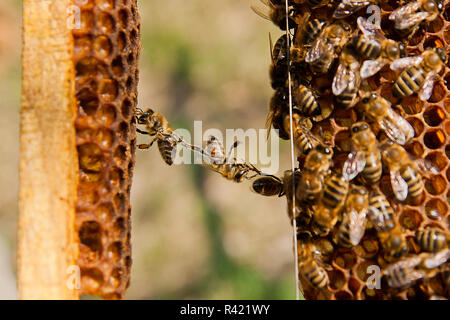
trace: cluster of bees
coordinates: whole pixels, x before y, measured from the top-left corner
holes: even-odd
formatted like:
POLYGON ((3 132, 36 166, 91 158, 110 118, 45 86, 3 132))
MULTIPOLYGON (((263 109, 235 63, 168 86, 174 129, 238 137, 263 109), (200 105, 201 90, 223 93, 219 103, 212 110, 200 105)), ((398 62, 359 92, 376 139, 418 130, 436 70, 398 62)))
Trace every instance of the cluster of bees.
MULTIPOLYGON (((378 23, 372 23, 361 16, 356 19, 356 28, 352 29, 345 18, 370 5, 381 1, 338 0, 331 19, 311 19, 311 9, 335 5, 326 0, 291 0, 287 11, 284 0, 260 0, 268 6, 266 11, 253 7, 255 12, 286 31, 273 45, 270 37, 271 56, 270 77, 274 94, 270 101, 267 125, 279 130, 280 139, 289 139, 292 125, 293 140, 299 155, 300 169, 286 171, 283 177, 268 176, 260 177, 253 182, 253 191, 265 196, 287 196, 289 216, 296 219, 299 272, 315 288, 325 291, 329 283, 327 269, 312 241, 316 237, 330 236, 337 245, 346 248, 357 246, 369 227, 375 229, 386 259, 391 264, 382 271, 390 287, 407 288, 417 280, 430 278, 442 271, 450 255, 450 234, 434 227, 416 231, 415 241, 425 253, 409 256, 406 238, 395 217, 396 213, 378 186, 384 170, 388 170, 393 193, 399 202, 417 201, 425 190, 422 177, 437 172, 432 163, 411 156, 404 148, 414 137, 414 130, 388 100, 371 90, 366 80, 386 66, 398 74, 393 86, 393 96, 401 98, 415 94, 423 101, 430 99, 435 81, 440 80, 438 74, 444 66, 447 58, 443 48, 427 48, 419 56, 406 56, 405 43, 387 38, 378 23), (322 136, 312 134, 313 124, 330 116, 321 106, 320 97, 330 95, 315 85, 314 78, 329 73, 333 77, 331 88, 336 108, 355 108, 360 121, 350 126, 351 151, 341 167, 333 162, 333 147, 323 142, 322 136), (293 109, 290 113, 290 95, 293 109), (288 72, 293 77, 288 82, 288 72), (295 189, 295 201, 291 199, 295 189)), ((443 11, 443 3, 438 0, 417 0, 401 5, 390 14, 398 38, 409 39, 422 24, 432 22, 443 11)))
MULTIPOLYGON (((347 18, 362 9, 381 0, 289 0, 287 9, 284 0, 260 0, 267 6, 265 11, 253 6, 255 12, 271 21, 286 32, 273 45, 270 37, 271 56, 270 77, 274 93, 270 103, 266 126, 278 129, 279 138, 289 140, 293 133, 293 142, 298 152, 299 169, 285 171, 283 178, 265 174, 253 165, 230 157, 232 150, 226 155, 223 145, 214 137, 209 138, 204 148, 189 144, 176 134, 163 116, 150 109, 136 111, 136 124, 145 126, 145 130, 138 129, 139 133, 154 137, 150 144, 138 145, 142 149, 147 149, 156 141, 164 161, 171 166, 174 152, 179 145, 203 155, 206 167, 235 182, 241 182, 245 179, 254 179, 251 190, 265 196, 286 196, 290 218, 296 222, 299 272, 318 290, 326 290, 329 284, 328 267, 312 240, 316 237, 330 236, 337 245, 346 248, 357 246, 368 228, 374 228, 384 253, 384 259, 390 263, 382 273, 390 287, 407 288, 417 280, 431 278, 439 272, 445 272, 448 286, 450 278, 446 263, 450 256, 450 233, 436 228, 426 228, 416 231, 415 241, 424 253, 417 255, 409 254, 406 238, 396 218, 396 212, 378 186, 384 171, 388 171, 394 196, 398 202, 415 201, 422 195, 424 188, 423 177, 436 172, 433 164, 411 156, 404 148, 414 137, 414 129, 388 100, 371 90, 366 80, 387 66, 398 74, 393 86, 393 95, 400 98, 417 94, 422 101, 430 99, 435 81, 440 81, 439 73, 448 59, 443 48, 427 48, 419 56, 407 56, 404 43, 387 38, 379 25, 359 16, 354 29, 347 18), (351 151, 343 163, 337 166, 333 159, 334 153, 333 146, 325 142, 322 135, 313 133, 314 124, 328 117, 331 113, 321 106, 319 97, 329 95, 330 88, 318 88, 313 79, 325 74, 333 76, 331 88, 336 108, 355 108, 360 120, 350 126, 351 151), (325 19, 310 18, 312 10, 326 6, 335 8, 331 18, 325 19)), ((434 20, 444 10, 441 0, 417 0, 402 4, 389 15, 398 37, 407 39, 417 32, 420 25, 434 20)))

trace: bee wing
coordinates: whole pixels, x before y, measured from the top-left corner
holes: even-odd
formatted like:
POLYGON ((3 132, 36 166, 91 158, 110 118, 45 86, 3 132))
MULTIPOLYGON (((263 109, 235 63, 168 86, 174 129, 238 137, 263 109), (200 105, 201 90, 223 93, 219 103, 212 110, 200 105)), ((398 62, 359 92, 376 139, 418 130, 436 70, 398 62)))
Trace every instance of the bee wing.
POLYGON ((436 80, 437 76, 436 72, 432 71, 428 73, 426 77, 423 85, 419 92, 419 97, 422 101, 426 101, 431 97, 433 86, 434 88, 434 81, 436 80))
POLYGON ((361 73, 361 77, 364 79, 369 77, 375 74, 386 64, 386 60, 384 59, 379 59, 375 60, 367 60, 363 62, 360 73, 361 73))
POLYGON ((417 270, 410 270, 404 275, 404 279, 398 280, 395 279, 398 277, 393 277, 389 276, 388 278, 388 282, 389 286, 394 287, 402 287, 411 284, 416 281, 425 277, 425 272, 417 270))
POLYGON ((362 172, 366 164, 366 161, 364 153, 355 151, 353 152, 349 153, 348 158, 344 164, 342 171, 343 176, 346 181, 350 181, 356 177, 360 172, 362 172))
POLYGON ((311 63, 316 61, 327 54, 327 53, 333 49, 333 45, 330 43, 326 44, 324 40, 325 40, 323 36, 321 35, 313 44, 312 46, 307 52, 305 60, 307 63, 311 63))
POLYGON ((447 261, 450 257, 450 249, 445 249, 433 254, 429 257, 425 257, 423 261, 423 265, 428 269, 433 269, 438 267, 447 261))
POLYGON ((253 4, 252 3, 251 8, 256 14, 264 19, 271 21, 269 14, 267 10, 262 9, 258 7, 253 4))
POLYGON ((349 84, 351 75, 349 71, 351 71, 345 65, 341 63, 338 67, 334 78, 333 79, 332 88, 333 94, 337 96, 341 94, 347 87, 349 84))
POLYGON ((368 210, 368 214, 367 215, 370 220, 374 226, 377 230, 382 230, 384 227, 386 223, 384 214, 378 209, 374 206, 370 206, 368 210))
POLYGON ((423 57, 421 56, 414 56, 410 57, 400 58, 391 63, 390 67, 392 70, 399 71, 406 68, 414 65, 418 65, 423 59, 423 57))
POLYGON ((405 180, 401 177, 400 172, 396 170, 391 170, 390 173, 390 178, 393 191, 396 197, 399 201, 403 201, 407 198, 408 192, 408 185, 405 180))
POLYGON ((418 24, 430 16, 430 13, 426 12, 417 12, 419 13, 412 14, 405 18, 395 20, 395 28, 400 30, 407 29, 413 26, 418 24))
POLYGON ((343 0, 338 6, 334 12, 333 15, 334 18, 339 19, 344 18, 354 13, 363 8, 371 3, 369 0, 343 0))
POLYGON ((376 41, 372 39, 380 38, 384 38, 384 34, 382 32, 379 24, 375 24, 371 23, 366 19, 363 17, 358 17, 357 22, 359 28, 362 32, 364 36, 372 41, 376 41))
MULTIPOLYGON (((393 141, 401 145, 404 145, 407 141, 407 137, 402 131, 400 128, 400 123, 397 122, 395 123, 390 120, 386 118, 382 118, 379 124, 380 124, 381 127, 385 132, 388 137, 393 141)), ((403 120, 408 123, 407 124, 401 123, 406 126, 407 125, 412 131, 413 129, 412 128, 406 120, 402 119, 403 120)))
POLYGON ((349 219, 350 241, 354 246, 358 245, 358 244, 363 236, 365 231, 367 209, 362 210, 364 211, 358 212, 356 210, 352 210, 348 213, 349 215, 349 219))
POLYGON ((407 14, 408 16, 412 13, 418 10, 420 6, 420 2, 419 1, 415 1, 407 4, 398 8, 391 13, 389 17, 389 20, 400 20, 404 19, 407 14))
POLYGON ((412 157, 410 154, 410 156, 421 172, 426 175, 429 174, 437 174, 439 173, 439 169, 438 168, 433 162, 420 158, 412 157))

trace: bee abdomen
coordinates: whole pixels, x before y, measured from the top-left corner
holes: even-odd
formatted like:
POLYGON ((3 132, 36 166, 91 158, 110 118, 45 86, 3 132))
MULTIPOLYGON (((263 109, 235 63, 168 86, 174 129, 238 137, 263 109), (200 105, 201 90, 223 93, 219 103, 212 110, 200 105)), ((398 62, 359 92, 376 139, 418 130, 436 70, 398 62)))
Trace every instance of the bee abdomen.
POLYGON ((382 49, 382 48, 381 44, 377 41, 375 42, 371 41, 367 41, 364 36, 357 36, 351 39, 352 43, 352 44, 356 51, 363 57, 367 59, 375 59, 379 57, 381 53, 382 49))
POLYGON ((424 188, 424 185, 422 180, 419 174, 414 170, 409 167, 405 168, 407 169, 402 170, 401 175, 403 179, 404 179, 408 186, 408 194, 413 198, 417 198, 421 195, 424 188))
POLYGON ((401 98, 411 95, 415 92, 419 91, 425 79, 425 75, 423 71, 419 68, 415 66, 408 68, 401 73, 399 77, 395 83, 393 88, 393 92, 394 96, 401 98))
POLYGON ((303 113, 308 116, 317 116, 321 114, 321 109, 319 104, 316 99, 311 90, 304 86, 302 84, 298 89, 297 95, 295 95, 295 102, 296 104, 302 112, 303 113))
POLYGON ((426 251, 432 252, 436 252, 447 247, 448 246, 447 241, 448 241, 447 236, 445 232, 441 230, 433 228, 431 229, 420 230, 416 232, 415 239, 422 249, 426 251))
POLYGON ((356 87, 351 90, 346 90, 336 97, 336 102, 340 105, 346 108, 350 107, 355 99, 357 95, 358 91, 358 87, 357 89, 356 87))
POLYGON ((312 285, 318 289, 324 289, 327 287, 328 283, 328 276, 325 270, 321 267, 316 264, 318 263, 313 260, 310 260, 303 265, 302 270, 303 268, 303 273, 306 278, 312 285))
POLYGON ((349 225, 344 223, 340 226, 337 236, 337 243, 341 246, 347 248, 352 247, 353 245, 350 240, 350 234, 349 225))
POLYGON ((366 160, 366 165, 362 173, 362 175, 365 181, 371 184, 374 184, 378 182, 381 178, 382 173, 382 169, 381 162, 379 158, 377 159, 374 155, 370 155, 366 160))
MULTIPOLYGON (((306 45, 312 42, 316 39, 325 23, 323 20, 318 19, 314 19, 310 21, 306 24, 305 31, 305 37, 304 41, 306 45)), ((309 0, 312 2, 320 2, 320 0, 309 0)))
POLYGON ((297 140, 296 138, 297 145, 302 153, 305 155, 307 155, 314 147, 314 143, 307 137, 308 136, 302 133, 304 132, 298 132, 297 135, 297 140))
POLYGON ((162 140, 158 140, 158 147, 161 155, 164 161, 165 162, 169 165, 173 165, 173 156, 175 155, 176 149, 176 144, 173 143, 169 141, 162 140))
POLYGON ((348 188, 348 182, 342 180, 335 176, 333 176, 325 181, 325 186, 322 198, 322 202, 326 207, 334 209, 338 207, 344 201, 347 194, 348 188))

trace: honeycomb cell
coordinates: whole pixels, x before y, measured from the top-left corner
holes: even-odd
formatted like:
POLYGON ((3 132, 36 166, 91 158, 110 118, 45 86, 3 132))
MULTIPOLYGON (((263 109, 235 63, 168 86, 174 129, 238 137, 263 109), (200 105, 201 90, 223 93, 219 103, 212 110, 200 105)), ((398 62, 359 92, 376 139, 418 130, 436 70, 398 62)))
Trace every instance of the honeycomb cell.
POLYGON ((111 231, 113 232, 115 236, 119 237, 123 237, 123 235, 125 228, 125 219, 121 217, 120 217, 115 220, 113 228, 111 231))
POLYGON ((119 164, 119 166, 122 166, 126 159, 126 147, 121 145, 117 147, 114 152, 114 159, 117 164, 119 164))
POLYGON ((129 127, 127 122, 124 121, 119 124, 119 128, 118 132, 120 137, 124 139, 128 139, 129 131, 130 133, 129 127))
POLYGON ((446 118, 444 110, 437 106, 431 106, 424 111, 423 117, 426 123, 430 126, 436 126, 440 125, 445 118, 446 118))
POLYGON ((424 153, 424 148, 421 143, 417 141, 413 141, 413 142, 405 146, 405 150, 411 154, 417 157, 421 157, 424 153))
POLYGON ((92 39, 88 36, 83 36, 74 39, 74 60, 79 60, 90 54, 92 46, 92 39))
MULTIPOLYGON (((392 82, 393 82, 396 80, 397 76, 396 72, 390 69, 391 68, 387 65, 381 69, 379 73, 381 77, 382 78, 387 81, 392 82)), ((377 86, 377 87, 373 89, 376 89, 380 86, 377 86)))
POLYGON ((100 59, 104 59, 108 57, 108 56, 112 54, 113 48, 112 44, 110 40, 107 36, 99 36, 94 40, 94 44, 93 46, 96 57, 100 59))
POLYGON ((340 267, 344 269, 350 269, 356 264, 357 260, 357 258, 355 254, 352 250, 341 250, 341 249, 336 252, 334 259, 334 262, 340 267))
POLYGON ((123 100, 121 107, 122 116, 126 119, 127 119, 131 116, 132 110, 132 105, 129 99, 127 98, 123 100))
POLYGON ((80 23, 79 28, 75 28, 74 31, 77 33, 83 34, 88 32, 92 29, 95 24, 95 17, 92 11, 84 10, 82 10, 80 14, 80 23))
POLYGON ((433 195, 438 195, 443 193, 446 189, 446 180, 440 175, 435 175, 428 179, 425 179, 425 188, 427 192, 433 195))
POLYGON ((117 268, 113 270, 111 274, 111 279, 112 285, 115 289, 116 288, 120 287, 121 283, 122 276, 123 274, 123 270, 119 268, 117 268))
POLYGON ((366 237, 361 240, 360 244, 356 247, 355 246, 355 251, 357 255, 363 258, 371 258, 375 256, 378 252, 379 248, 379 246, 378 242, 374 239, 372 238, 366 237))
POLYGON ((85 188, 79 188, 78 191, 78 204, 80 205, 91 206, 96 204, 99 200, 99 196, 95 189, 91 188, 85 188))
POLYGON ((95 4, 95 0, 74 0, 74 4, 79 7, 85 9, 91 9, 95 4))
POLYGON ((446 138, 444 132, 440 129, 434 129, 426 132, 424 136, 424 140, 425 146, 429 148, 430 149, 436 149, 441 148, 444 144, 446 140, 446 138))
POLYGON ((111 203, 107 202, 108 203, 102 203, 96 207, 96 217, 98 217, 99 221, 105 222, 106 221, 112 221, 115 216, 113 205, 111 203))
POLYGON ((446 47, 444 41, 440 38, 437 36, 428 36, 425 40, 423 46, 424 49, 431 48, 444 48, 446 47))
POLYGON ((432 199, 425 203, 425 212, 428 217, 433 220, 442 220, 445 215, 447 214, 448 208, 447 204, 441 200, 437 198, 433 199, 432 199))
POLYGON ((329 286, 334 290, 338 290, 342 288, 346 283, 346 278, 343 272, 342 272, 338 270, 333 270, 328 273, 329 279, 329 286))
POLYGON ((84 171, 89 172, 99 172, 102 168, 103 154, 99 147, 95 144, 91 143, 87 143, 77 147, 78 151, 80 168, 84 171))
POLYGON ((450 43, 450 25, 449 25, 445 28, 444 33, 444 38, 447 44, 449 45, 450 43))
MULTIPOLYGON (((396 97, 394 97, 392 87, 394 86, 390 83, 384 83, 381 85, 380 94, 380 95, 386 99, 392 104, 397 104, 399 101, 400 100, 396 97)), ((402 106, 405 108, 403 104, 405 102, 402 102, 402 106)), ((416 114, 414 113, 408 113, 411 114, 416 114)))
POLYGON ((116 109, 113 105, 105 104, 101 106, 97 116, 100 123, 105 126, 109 126, 113 123, 115 122, 116 116, 116 109))
POLYGON ((382 300, 383 298, 383 294, 381 290, 371 289, 367 287, 364 287, 362 290, 361 294, 361 298, 365 300, 382 300))
POLYGON ((122 188, 124 184, 124 174, 122 169, 115 167, 110 170, 109 178, 111 185, 117 188, 122 188))
POLYGON ((113 74, 117 77, 121 77, 124 75, 125 71, 121 56, 117 56, 112 62, 112 68, 113 74))
POLYGON ((99 85, 99 94, 103 101, 108 102, 114 101, 117 96, 118 92, 118 86, 117 81, 116 81, 112 79, 102 79, 99 85))
POLYGON ((110 34, 114 32, 115 30, 115 23, 114 19, 109 13, 105 12, 100 12, 98 15, 96 22, 97 22, 97 26, 101 31, 102 33, 106 34, 110 34))
POLYGON ((334 105, 332 101, 327 97, 328 98, 319 98, 318 102, 321 108, 322 113, 321 114, 321 115, 314 117, 313 118, 314 121, 318 122, 328 118, 330 116, 334 109, 334 105))
POLYGON ((88 56, 78 61, 76 65, 76 70, 78 78, 79 77, 88 76, 96 73, 101 63, 95 58, 90 56, 88 56))
POLYGON ((354 108, 348 109, 338 108, 335 112, 334 114, 334 118, 337 125, 341 127, 351 127, 351 125, 357 121, 357 116, 355 111, 354 108))
POLYGON ((103 10, 111 10, 115 8, 114 0, 96 0, 96 3, 99 8, 103 10))
POLYGON ((121 9, 118 14, 119 19, 119 23, 122 28, 125 29, 127 28, 128 24, 128 11, 125 9, 121 9))
POLYGON ((424 129, 424 125, 421 119, 420 119, 416 117, 409 117, 407 120, 411 125, 413 128, 415 133, 414 136, 417 137, 421 135, 424 129))
POLYGON ((346 291, 340 291, 335 293, 335 296, 337 300, 352 300, 353 298, 353 296, 350 292, 346 291))
POLYGON ((447 165, 448 161, 441 151, 432 151, 434 152, 430 152, 425 158, 425 160, 431 164, 436 170, 440 172, 440 171, 444 170, 447 165))
POLYGON ((97 257, 97 258, 101 256, 102 252, 102 248, 101 237, 102 232, 100 224, 96 221, 85 221, 81 226, 78 232, 80 243, 84 245, 90 249, 90 251, 94 253, 97 257))
POLYGON ((405 228, 406 229, 413 230, 417 230, 422 222, 423 220, 421 213, 415 210, 404 210, 400 216, 399 221, 401 226, 405 228))
POLYGON ((348 280, 348 287, 354 296, 357 296, 361 287, 360 281, 353 277, 348 280))
POLYGON ((371 90, 376 90, 380 87, 381 83, 381 73, 376 73, 376 74, 368 78, 367 77, 367 82, 371 90))
POLYGON ((114 196, 114 204, 117 212, 123 212, 125 209, 125 197, 124 195, 119 193, 114 196))
POLYGON ((436 103, 440 101, 445 97, 446 93, 446 89, 443 84, 439 83, 435 83, 433 89, 432 94, 428 101, 434 103, 436 103))
POLYGON ((127 36, 125 32, 121 31, 120 31, 117 37, 117 45, 120 52, 124 51, 125 48, 128 41, 127 40, 127 36))
POLYGON ((114 142, 114 133, 111 129, 102 128, 97 131, 95 138, 96 141, 99 146, 105 149, 107 149, 111 148, 114 142))
POLYGON ((122 243, 119 241, 117 241, 108 246, 107 253, 108 258, 117 263, 121 258, 122 254, 122 243))
MULTIPOLYGON (((446 145, 445 149, 445 153, 448 159, 450 159, 450 145, 446 145)), ((450 182, 450 179, 449 180, 450 182)))
POLYGON ((421 29, 422 30, 419 30, 413 34, 408 42, 408 45, 411 46, 416 46, 421 43, 425 36, 425 31, 421 29))
POLYGON ((402 105, 403 109, 407 114, 412 115, 417 114, 422 112, 424 104, 424 102, 420 100, 417 96, 409 96, 404 98, 403 97, 401 104, 402 105))
POLYGON ((426 25, 426 29, 425 27, 426 32, 433 33, 438 33, 444 26, 444 22, 442 18, 438 16, 438 17, 426 25))
POLYGON ((96 94, 86 87, 85 89, 80 90, 77 94, 77 98, 79 102, 79 104, 84 113, 89 116, 94 116, 99 106, 99 101, 96 94))
POLYGON ((352 146, 350 136, 349 130, 341 130, 335 137, 335 146, 339 149, 337 150, 345 152, 349 152, 352 150, 352 146))
POLYGON ((103 273, 97 268, 87 268, 89 269, 82 268, 81 271, 81 281, 83 290, 85 290, 85 293, 93 293, 97 291, 103 284, 104 282, 103 273))

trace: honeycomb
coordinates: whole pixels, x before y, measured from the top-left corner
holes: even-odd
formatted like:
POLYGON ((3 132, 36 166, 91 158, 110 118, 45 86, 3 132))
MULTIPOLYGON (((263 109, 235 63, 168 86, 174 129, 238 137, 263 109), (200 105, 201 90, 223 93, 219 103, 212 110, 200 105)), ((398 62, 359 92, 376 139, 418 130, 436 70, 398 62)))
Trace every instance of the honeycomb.
POLYGON ((130 235, 130 192, 136 142, 135 125, 132 120, 137 101, 138 63, 140 48, 140 20, 137 8, 137 0, 75 0, 74 4, 80 8, 80 28, 74 30, 74 51, 73 60, 76 70, 76 94, 78 109, 76 123, 77 147, 79 159, 79 176, 78 199, 76 210, 76 230, 79 236, 80 252, 78 263, 81 270, 81 293, 101 296, 106 299, 121 299, 129 283, 131 260, 130 235))
MULTIPOLYGON (((415 202, 400 203, 394 199, 387 170, 383 169, 383 176, 380 182, 380 190, 385 194, 396 214, 396 219, 407 238, 410 255, 419 253, 420 249, 413 239, 416 230, 428 227, 436 227, 448 231, 450 227, 450 217, 448 213, 450 204, 450 141, 450 58, 447 63, 440 75, 445 81, 435 83, 431 98, 426 102, 420 101, 416 94, 402 99, 395 98, 392 93, 393 84, 398 75, 385 66, 382 70, 367 80, 371 89, 389 100, 398 110, 414 128, 415 138, 404 148, 412 155, 433 162, 439 172, 423 178, 425 189, 421 197, 415 202)), ((327 290, 319 290, 312 287, 302 274, 298 274, 305 299, 367 300, 378 299, 428 299, 435 295, 450 298, 449 289, 443 271, 430 279, 419 281, 407 289, 390 288, 383 280, 381 289, 370 289, 365 283, 371 274, 366 271, 370 265, 378 265, 382 270, 391 262, 386 260, 374 229, 369 227, 359 245, 351 248, 343 248, 335 244, 332 239, 339 227, 339 222, 327 237, 313 236, 312 240, 320 252, 322 261, 332 266, 328 272, 329 282, 327 290)), ((339 171, 350 150, 349 127, 361 119, 360 104, 347 110, 339 106, 334 106, 334 98, 330 90, 332 77, 326 75, 316 77, 313 83, 316 87, 328 88, 320 98, 321 107, 331 114, 315 123, 312 131, 317 135, 322 135, 325 142, 333 146, 334 152, 334 170, 339 171)), ((406 41, 408 55, 418 55, 428 47, 440 47, 447 50, 447 55, 450 55, 450 2, 445 0, 445 10, 432 22, 421 26, 417 33, 406 41)), ((392 25, 387 16, 400 5, 392 0, 381 3, 381 26, 389 39, 400 40, 392 31, 392 25)), ((331 4, 325 7, 312 10, 311 18, 319 18, 330 19, 336 5, 331 4)), ((345 19, 355 31, 357 17, 364 15, 365 9, 345 19)), ((330 74, 334 75, 337 63, 336 58, 330 74)))

